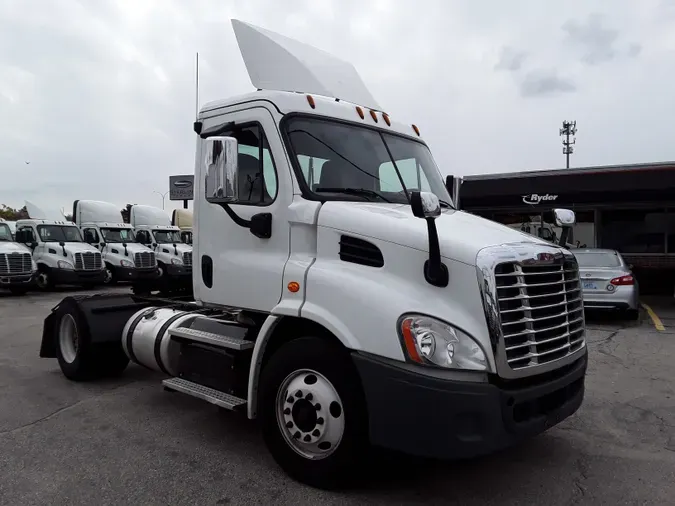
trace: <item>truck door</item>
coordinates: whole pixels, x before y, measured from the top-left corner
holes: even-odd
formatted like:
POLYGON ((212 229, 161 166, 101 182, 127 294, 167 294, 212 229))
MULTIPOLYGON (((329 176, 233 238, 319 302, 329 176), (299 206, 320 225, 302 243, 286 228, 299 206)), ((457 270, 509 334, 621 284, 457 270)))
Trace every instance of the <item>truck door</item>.
POLYGON ((205 188, 203 159, 205 141, 200 140, 197 159, 196 198, 199 202, 195 207, 195 233, 193 267, 196 271, 194 281, 194 291, 197 299, 205 302, 270 312, 281 299, 284 268, 289 256, 290 230, 288 220, 288 210, 293 195, 291 174, 275 121, 267 108, 258 107, 234 113, 204 121, 204 130, 234 121, 234 128, 218 135, 234 136, 238 141, 238 169, 239 203, 229 206, 244 221, 259 213, 272 213, 272 232, 270 238, 262 239, 253 235, 248 228, 237 225, 220 205, 208 203, 205 199, 205 188))

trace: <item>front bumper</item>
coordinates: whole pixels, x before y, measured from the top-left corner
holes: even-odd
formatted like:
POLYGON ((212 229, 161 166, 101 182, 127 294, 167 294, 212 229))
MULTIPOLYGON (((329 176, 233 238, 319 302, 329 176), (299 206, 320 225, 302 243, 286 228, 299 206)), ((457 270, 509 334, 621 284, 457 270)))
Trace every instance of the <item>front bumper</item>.
POLYGON ((176 265, 171 264, 166 266, 166 273, 169 277, 182 278, 191 278, 192 272, 192 266, 176 265))
POLYGON ((90 271, 80 270, 53 269, 50 273, 54 284, 63 285, 102 284, 105 278, 105 269, 99 270, 92 270, 90 271))
POLYGON ((539 380, 532 378, 497 383, 456 381, 431 377, 415 370, 400 367, 360 354, 353 355, 364 388, 368 410, 370 439, 372 444, 420 456, 447 459, 461 459, 491 453, 543 432, 573 414, 581 405, 584 395, 584 381, 587 364, 587 353, 574 363, 540 376, 539 380))
POLYGON ((34 282, 35 276, 35 272, 31 273, 6 275, 0 275, 0 287, 7 288, 7 287, 26 286, 26 287, 31 286, 34 282))
POLYGON ((119 281, 153 280, 159 278, 159 270, 155 267, 148 269, 141 269, 134 267, 125 267, 119 266, 115 268, 115 272, 119 281))

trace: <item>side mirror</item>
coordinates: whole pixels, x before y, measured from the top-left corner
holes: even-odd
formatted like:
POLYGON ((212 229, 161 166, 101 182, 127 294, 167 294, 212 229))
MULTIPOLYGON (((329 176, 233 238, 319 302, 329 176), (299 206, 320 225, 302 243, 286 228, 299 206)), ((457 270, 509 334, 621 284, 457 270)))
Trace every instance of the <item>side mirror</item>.
POLYGON ((14 240, 19 243, 28 243, 30 238, 25 230, 19 230, 15 232, 15 238, 14 240))
POLYGON ((426 281, 433 286, 444 287, 448 285, 449 281, 449 272, 446 265, 442 261, 440 246, 435 220, 441 213, 441 208, 439 200, 435 194, 427 192, 412 191, 410 194, 410 201, 412 212, 415 217, 422 218, 427 222, 428 237, 429 245, 429 258, 425 261, 423 270, 426 281))
POLYGON ((205 169, 205 197, 208 202, 221 204, 234 203, 238 202, 238 142, 234 137, 219 136, 206 138, 206 142, 204 163, 205 169))
POLYGON ((571 226, 576 223, 576 217, 574 211, 567 209, 554 209, 553 212, 556 226, 562 227, 571 226))
POLYGON ((423 192, 413 191, 410 195, 411 207, 414 216, 420 218, 437 218, 441 213, 441 208, 439 200, 435 194, 428 192, 423 192))
POLYGON ((100 242, 100 246, 101 248, 105 247, 106 243, 104 242, 100 242))
POLYGON ((34 249, 35 248, 38 246, 38 242, 34 241, 33 240, 30 244, 30 247, 34 249))

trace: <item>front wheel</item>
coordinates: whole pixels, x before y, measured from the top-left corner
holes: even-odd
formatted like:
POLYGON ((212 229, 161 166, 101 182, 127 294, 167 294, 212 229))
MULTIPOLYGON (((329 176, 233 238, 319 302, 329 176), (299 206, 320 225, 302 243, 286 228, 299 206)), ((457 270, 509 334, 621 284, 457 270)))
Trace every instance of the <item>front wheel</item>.
POLYGON ((315 487, 328 489, 350 485, 363 476, 361 472, 369 451, 366 405, 357 372, 346 350, 326 339, 304 337, 285 344, 272 356, 262 371, 260 383, 260 415, 264 439, 272 456, 288 475, 301 482, 315 487))
POLYGON ((40 290, 45 291, 51 290, 53 287, 53 283, 51 273, 48 269, 43 269, 37 273, 35 280, 35 284, 40 290))

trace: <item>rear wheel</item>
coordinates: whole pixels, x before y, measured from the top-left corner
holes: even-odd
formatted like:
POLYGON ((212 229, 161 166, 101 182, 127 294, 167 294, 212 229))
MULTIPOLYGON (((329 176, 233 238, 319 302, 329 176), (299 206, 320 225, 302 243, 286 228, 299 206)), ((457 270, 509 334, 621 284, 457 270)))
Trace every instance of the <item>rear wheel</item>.
POLYGON ((260 415, 265 442, 275 461, 293 478, 314 487, 329 489, 354 484, 362 476, 361 471, 369 452, 366 405, 357 373, 346 350, 324 338, 304 337, 285 344, 272 356, 262 371, 260 386, 260 415))
POLYGON ((124 353, 120 343, 93 345, 87 324, 74 303, 70 303, 63 301, 57 311, 59 313, 56 325, 56 341, 57 357, 61 370, 66 377, 74 381, 83 381, 105 376, 118 375, 127 367, 129 360, 124 353))

